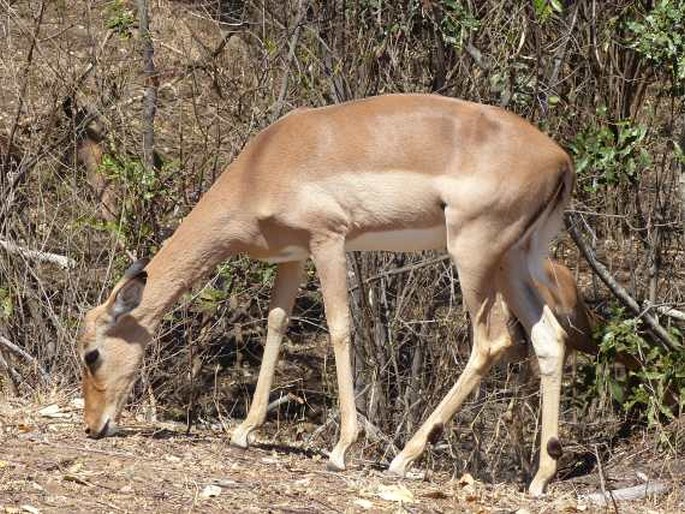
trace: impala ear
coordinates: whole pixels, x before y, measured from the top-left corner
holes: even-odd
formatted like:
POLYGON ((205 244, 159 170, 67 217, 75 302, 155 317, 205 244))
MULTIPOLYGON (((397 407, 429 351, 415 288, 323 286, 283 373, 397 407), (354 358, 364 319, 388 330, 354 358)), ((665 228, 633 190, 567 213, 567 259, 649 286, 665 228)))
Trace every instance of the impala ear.
POLYGON ((116 323, 122 316, 128 314, 140 304, 147 279, 147 272, 143 269, 147 264, 147 260, 138 260, 130 266, 124 275, 124 283, 119 287, 110 303, 109 312, 112 318, 112 323, 116 323))

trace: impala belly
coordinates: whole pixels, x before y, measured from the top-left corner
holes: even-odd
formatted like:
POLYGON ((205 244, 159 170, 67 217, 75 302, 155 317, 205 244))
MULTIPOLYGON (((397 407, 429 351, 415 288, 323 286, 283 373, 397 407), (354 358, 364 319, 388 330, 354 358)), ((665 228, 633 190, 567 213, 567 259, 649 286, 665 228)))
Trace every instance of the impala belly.
POLYGON ((307 248, 300 246, 296 246, 288 246, 281 248, 278 252, 271 256, 258 259, 269 263, 274 264, 286 262, 301 261, 306 260, 311 255, 307 248))
POLYGON ((347 251, 385 251, 408 252, 437 249, 441 249, 446 247, 446 229, 444 225, 439 225, 434 227, 415 229, 394 230, 374 232, 367 232, 346 241, 345 247, 347 251))
MULTIPOLYGON (((346 240, 345 251, 381 251, 410 252, 442 249, 446 248, 446 232, 445 225, 426 228, 367 232, 346 240)), ((282 248, 275 254, 260 260, 273 264, 277 263, 306 260, 310 255, 309 249, 301 246, 287 246, 282 248)))

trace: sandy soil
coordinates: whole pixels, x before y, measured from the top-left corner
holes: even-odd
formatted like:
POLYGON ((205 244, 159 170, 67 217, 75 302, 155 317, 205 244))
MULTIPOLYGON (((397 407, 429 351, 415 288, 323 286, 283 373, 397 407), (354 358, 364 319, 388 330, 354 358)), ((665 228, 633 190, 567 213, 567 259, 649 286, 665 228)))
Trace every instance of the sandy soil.
MULTIPOLYGON (((230 447, 225 433, 199 430, 187 436, 184 427, 170 424, 143 424, 132 419, 120 436, 98 441, 85 439, 81 429, 81 413, 78 405, 66 401, 36 405, 15 401, 0 404, 0 512, 138 513, 167 512, 266 512, 282 513, 337 512, 481 512, 485 513, 604 512, 608 509, 592 505, 580 495, 597 489, 596 480, 556 481, 544 499, 531 499, 513 484, 483 484, 466 476, 455 478, 443 473, 431 473, 429 479, 398 479, 387 476, 374 465, 353 460, 348 471, 337 473, 327 471, 322 453, 261 442, 244 452, 230 447)), ((627 476, 633 475, 633 485, 640 483, 634 470, 645 469, 670 486, 670 492, 655 497, 617 504, 620 512, 685 512, 682 473, 660 463, 645 467, 632 459, 632 466, 621 471, 627 476)))

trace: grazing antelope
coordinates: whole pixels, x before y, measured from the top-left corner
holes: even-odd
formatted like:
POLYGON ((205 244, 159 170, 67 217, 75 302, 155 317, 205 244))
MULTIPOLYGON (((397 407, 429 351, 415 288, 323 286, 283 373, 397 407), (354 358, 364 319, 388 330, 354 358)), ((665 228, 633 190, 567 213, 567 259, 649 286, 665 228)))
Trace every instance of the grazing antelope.
POLYGON ((100 168, 105 154, 104 143, 106 132, 105 125, 99 117, 94 115, 88 107, 76 108, 74 99, 68 96, 63 102, 62 107, 67 118, 71 120, 76 131, 76 146, 68 150, 65 162, 84 166, 86 173, 86 181, 94 194, 97 201, 97 216, 104 221, 116 221, 119 208, 116 189, 100 168))
POLYGON ((350 352, 350 319, 345 252, 361 250, 413 251, 446 248, 457 268, 465 305, 473 324, 473 348, 469 361, 455 385, 391 464, 390 471, 401 475, 424 450, 428 440, 447 423, 498 357, 513 343, 508 333, 489 330, 498 293, 530 337, 540 368, 543 418, 539 469, 530 486, 530 493, 540 496, 557 469, 560 388, 566 335, 535 283, 547 283, 543 262, 549 241, 558 231, 576 177, 569 156, 553 141, 523 119, 498 108, 432 95, 388 95, 316 109, 296 110, 257 134, 182 222, 176 231, 149 263, 134 263, 103 304, 86 313, 80 350, 85 366, 83 381, 86 431, 93 438, 110 435, 137 373, 145 349, 166 310, 201 277, 230 256, 239 253, 279 264, 269 311, 266 343, 254 398, 247 417, 231 436, 233 445, 247 447, 249 434, 263 423, 279 349, 302 275, 303 261, 312 257, 320 279, 328 327, 335 355, 341 424, 340 438, 330 455, 329 468, 344 470, 346 452, 358 435, 350 352))
MULTIPOLYGON (((546 283, 536 282, 538 290, 566 332, 565 346, 567 351, 576 351, 591 355, 596 355, 599 349, 592 337, 592 326, 587 308, 580 295, 571 270, 564 265, 548 258, 544 264, 546 283)), ((510 348, 503 357, 504 361, 520 360, 528 354, 527 336, 524 328, 509 311, 505 301, 500 297, 501 318, 499 323, 506 323, 511 336, 514 340, 510 348)))

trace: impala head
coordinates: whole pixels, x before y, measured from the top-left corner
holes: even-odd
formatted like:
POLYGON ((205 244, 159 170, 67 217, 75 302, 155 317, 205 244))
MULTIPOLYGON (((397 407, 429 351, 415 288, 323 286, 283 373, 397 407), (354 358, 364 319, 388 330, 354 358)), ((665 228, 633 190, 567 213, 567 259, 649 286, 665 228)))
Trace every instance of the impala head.
POLYGON ((130 267, 105 303, 93 309, 86 314, 79 343, 81 356, 83 363, 83 391, 85 403, 84 415, 87 434, 91 437, 98 438, 111 435, 116 431, 115 423, 121 411, 136 377, 146 344, 150 338, 149 333, 130 313, 140 304, 147 277, 144 268, 146 261, 138 261, 130 267))

